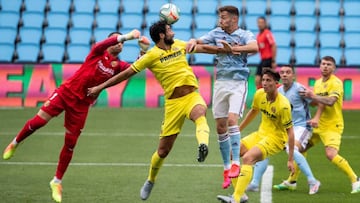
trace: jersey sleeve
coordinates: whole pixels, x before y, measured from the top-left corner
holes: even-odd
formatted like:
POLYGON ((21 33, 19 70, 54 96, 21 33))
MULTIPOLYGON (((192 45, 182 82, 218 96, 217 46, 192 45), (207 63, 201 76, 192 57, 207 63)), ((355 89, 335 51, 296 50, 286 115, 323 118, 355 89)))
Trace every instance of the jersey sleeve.
POLYGON ((342 93, 341 93, 343 90, 343 85, 341 81, 339 80, 335 80, 329 88, 328 93, 329 93, 329 97, 332 97, 333 96, 337 98, 340 98, 342 93))
POLYGON ((269 45, 274 45, 275 44, 275 40, 273 34, 269 31, 268 33, 267 31, 266 37, 269 43, 269 45))
POLYGON ((117 44, 118 43, 117 38, 117 36, 111 36, 113 37, 106 38, 106 39, 95 44, 92 48, 92 52, 98 54, 103 54, 104 51, 109 47, 117 44))
POLYGON ((131 66, 132 69, 136 72, 140 72, 146 68, 150 67, 151 65, 151 63, 154 58, 155 57, 151 57, 152 55, 151 50, 148 51, 148 52, 136 60, 131 66))
POLYGON ((287 129, 291 127, 292 126, 293 126, 292 120, 291 109, 289 102, 284 102, 284 104, 281 110, 281 121, 283 126, 287 129))

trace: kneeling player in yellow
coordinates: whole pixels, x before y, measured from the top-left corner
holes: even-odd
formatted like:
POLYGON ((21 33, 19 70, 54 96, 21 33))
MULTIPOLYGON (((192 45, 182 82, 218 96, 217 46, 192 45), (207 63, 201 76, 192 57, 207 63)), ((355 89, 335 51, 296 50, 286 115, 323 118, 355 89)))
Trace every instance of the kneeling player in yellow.
POLYGON ((252 133, 241 140, 241 152, 240 152, 242 159, 241 174, 235 182, 235 190, 233 196, 226 196, 218 195, 217 198, 223 202, 235 203, 242 202, 246 202, 247 198, 244 194, 247 187, 251 180, 253 173, 253 167, 255 163, 264 159, 269 156, 274 155, 284 150, 286 143, 288 144, 289 148, 287 167, 292 172, 294 172, 293 154, 294 150, 294 135, 291 112, 291 107, 287 98, 279 93, 278 92, 277 87, 280 77, 278 73, 270 69, 264 69, 262 76, 262 89, 257 90, 254 96, 252 107, 240 125, 240 130, 243 130, 256 116, 260 111, 262 116, 260 125, 258 131, 252 133))

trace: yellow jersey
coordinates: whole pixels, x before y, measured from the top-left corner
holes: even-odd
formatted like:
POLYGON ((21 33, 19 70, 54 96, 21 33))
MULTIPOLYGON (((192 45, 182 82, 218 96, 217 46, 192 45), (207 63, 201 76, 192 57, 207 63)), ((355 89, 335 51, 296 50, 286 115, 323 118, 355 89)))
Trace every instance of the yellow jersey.
POLYGON ((344 126, 342 111, 343 97, 344 92, 343 91, 343 84, 341 80, 334 75, 331 75, 329 79, 328 80, 324 82, 320 79, 316 80, 315 84, 314 85, 314 92, 316 95, 323 96, 331 97, 333 96, 337 98, 337 100, 334 104, 333 106, 329 106, 325 105, 325 108, 322 113, 319 122, 319 128, 322 129, 338 129, 342 130, 344 126))
POLYGON ((268 136, 274 136, 283 140, 287 142, 288 138, 287 133, 287 129, 293 125, 292 121, 291 108, 289 101, 286 97, 279 93, 278 94, 274 102, 267 101, 266 94, 263 88, 257 90, 254 96, 253 105, 252 103, 252 108, 260 111, 262 115, 261 118, 261 123, 258 132, 263 135, 268 136))
POLYGON ((175 39, 172 45, 170 50, 163 50, 156 46, 147 51, 148 52, 131 65, 131 67, 135 72, 139 72, 147 68, 153 73, 155 77, 162 87, 164 91, 165 98, 169 98, 172 94, 175 88, 181 86, 186 85, 193 86, 198 88, 198 82, 192 69, 188 64, 186 57, 186 43, 187 42, 175 39))

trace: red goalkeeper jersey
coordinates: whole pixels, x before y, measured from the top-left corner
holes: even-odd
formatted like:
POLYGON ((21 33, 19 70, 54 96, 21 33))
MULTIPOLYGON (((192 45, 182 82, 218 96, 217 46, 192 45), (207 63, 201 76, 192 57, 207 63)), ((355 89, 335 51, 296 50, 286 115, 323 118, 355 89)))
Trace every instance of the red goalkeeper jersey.
POLYGON ((273 36, 270 30, 266 29, 265 30, 257 35, 257 39, 260 55, 261 59, 269 59, 273 58, 272 49, 272 45, 275 44, 275 41, 273 36))
POLYGON ((76 96, 80 100, 84 101, 85 103, 92 104, 97 98, 87 96, 87 88, 93 87, 102 83, 118 73, 128 68, 130 64, 124 61, 122 61, 108 53, 107 48, 114 45, 118 43, 116 35, 95 44, 86 58, 84 62, 78 70, 65 82, 59 87, 59 90, 66 95, 72 97, 72 95, 76 96))

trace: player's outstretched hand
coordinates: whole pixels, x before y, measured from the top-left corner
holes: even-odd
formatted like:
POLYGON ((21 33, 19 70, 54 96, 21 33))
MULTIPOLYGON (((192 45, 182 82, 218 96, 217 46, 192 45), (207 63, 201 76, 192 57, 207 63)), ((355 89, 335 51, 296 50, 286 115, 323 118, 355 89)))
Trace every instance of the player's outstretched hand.
POLYGON ((197 43, 195 39, 190 39, 187 44, 186 47, 186 53, 194 53, 195 49, 197 43))
POLYGON ((241 54, 241 52, 234 50, 234 48, 228 43, 224 40, 220 40, 220 44, 221 42, 223 46, 223 48, 225 51, 226 52, 234 54, 241 54))
POLYGON ((148 49, 150 45, 150 40, 145 36, 141 36, 138 41, 138 44, 142 52, 146 53, 146 52, 148 49))
POLYGON ((93 97, 97 97, 101 91, 101 87, 100 89, 99 86, 93 86, 95 87, 88 88, 87 91, 87 96, 93 97))
POLYGON ((141 33, 140 32, 139 30, 136 29, 132 30, 132 31, 128 33, 123 35, 119 35, 118 37, 118 41, 121 42, 134 39, 138 39, 139 38, 141 33))

